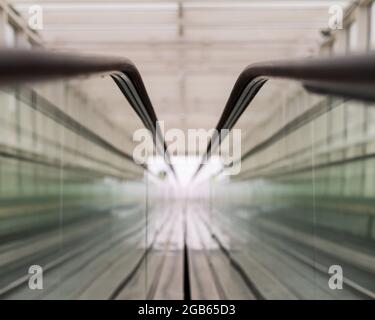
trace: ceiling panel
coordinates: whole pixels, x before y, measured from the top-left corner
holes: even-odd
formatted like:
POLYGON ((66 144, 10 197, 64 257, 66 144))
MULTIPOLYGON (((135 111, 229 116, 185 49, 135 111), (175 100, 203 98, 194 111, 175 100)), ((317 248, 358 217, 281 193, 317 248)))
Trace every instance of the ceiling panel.
MULTIPOLYGON (((288 0, 254 0, 232 1, 228 0, 196 1, 183 0, 146 1, 46 0, 39 0, 38 4, 44 7, 44 28, 40 33, 46 46, 60 50, 124 56, 134 61, 141 72, 159 118, 164 120, 168 128, 210 128, 216 125, 236 77, 246 65, 259 61, 309 56, 316 55, 322 40, 321 30, 327 28, 329 18, 328 7, 333 4, 341 4, 346 7, 351 1, 288 0)), ((96 92, 97 99, 102 102, 103 108, 111 119, 120 125, 129 120, 128 113, 117 107, 122 101, 106 94, 106 89, 96 92)), ((242 126, 245 130, 264 120, 272 110, 266 109, 245 117, 242 126)), ((16 8, 28 19, 28 7, 36 0, 12 0, 16 8)), ((95 91, 95 86, 87 86, 87 91, 95 91)), ((129 107, 124 103, 124 110, 129 107)))

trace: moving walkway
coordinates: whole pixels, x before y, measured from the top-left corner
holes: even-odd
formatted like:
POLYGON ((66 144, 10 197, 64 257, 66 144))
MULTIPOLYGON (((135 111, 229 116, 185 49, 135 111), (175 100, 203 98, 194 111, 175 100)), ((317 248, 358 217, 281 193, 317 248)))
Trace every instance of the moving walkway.
MULTIPOLYGON (((171 179, 177 180, 174 167, 167 160, 166 177, 133 159, 134 143, 128 133, 144 127, 151 133, 160 153, 166 153, 168 149, 157 127, 157 118, 140 75, 133 64, 125 59, 71 55, 44 51, 1 51, 0 56, 0 76, 2 104, 0 154, 1 207, 0 212, 0 298, 5 299, 342 299, 371 299, 375 297, 375 269, 373 178, 374 167, 373 116, 375 61, 373 56, 282 62, 250 66, 239 76, 217 125, 218 130, 247 128, 252 117, 254 121, 249 135, 242 136, 242 154, 233 164, 241 164, 241 172, 229 176, 225 167, 206 180, 201 179, 210 162, 200 164, 191 185, 197 191, 208 192, 209 197, 177 199, 168 190, 171 179), (106 109, 100 114, 91 107, 101 103, 100 96, 114 103, 112 111, 127 109, 123 127, 114 127, 106 121, 106 109), (43 290, 31 290, 29 267, 36 264, 43 268, 43 290), (339 266, 343 273, 343 289, 331 288, 331 266, 339 266)), ((207 147, 206 160, 217 156, 218 148, 229 136, 214 136, 207 147)))

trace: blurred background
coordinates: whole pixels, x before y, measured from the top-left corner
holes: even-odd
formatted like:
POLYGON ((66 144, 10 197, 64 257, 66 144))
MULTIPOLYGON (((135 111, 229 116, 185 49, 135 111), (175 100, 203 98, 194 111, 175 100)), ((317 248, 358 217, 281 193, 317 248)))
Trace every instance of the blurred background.
MULTIPOLYGON (((373 102, 308 92, 298 81, 270 78, 234 126, 241 131, 241 168, 238 174, 228 176, 220 159, 215 156, 194 176, 203 154, 196 144, 187 143, 171 156, 175 175, 161 157, 149 157, 146 169, 131 159, 136 145, 132 134, 145 126, 108 74, 15 85, 1 84, 0 93, 0 299, 371 299, 375 298, 375 123, 373 102), (41 266, 43 270, 43 289, 30 289, 31 265, 41 266), (340 274, 332 280, 331 266, 339 266, 340 274)), ((127 57, 134 62, 140 72, 158 118, 165 126, 165 130, 180 129, 187 135, 189 129, 211 129, 216 127, 238 75, 250 64, 272 60, 346 56, 370 53, 375 47, 375 3, 370 0, 206 0, 156 1, 42 0, 0 0, 0 48, 27 50, 46 49, 56 52, 127 57)))

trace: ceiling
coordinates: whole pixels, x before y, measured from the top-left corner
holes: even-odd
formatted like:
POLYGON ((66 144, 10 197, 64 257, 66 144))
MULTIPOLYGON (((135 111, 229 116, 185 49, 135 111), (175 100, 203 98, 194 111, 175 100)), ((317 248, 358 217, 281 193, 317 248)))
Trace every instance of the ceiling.
MULTIPOLYGON (((236 78, 246 65, 259 61, 316 55, 322 40, 321 30, 327 28, 329 17, 328 9, 330 5, 340 3, 347 5, 350 1, 289 0, 197 1, 142 1, 109 1, 79 0, 73 1, 39 0, 38 4, 44 7, 44 28, 40 32, 46 46, 61 50, 125 56, 131 59, 138 67, 142 75, 159 119, 165 121, 166 128, 210 128, 215 127, 236 78)), ((120 96, 105 107, 111 120, 123 126, 127 110, 122 118, 117 112, 111 113, 111 106, 124 103, 120 96)), ((11 0, 15 7, 27 18, 29 5, 34 4, 35 0, 11 0)), ((106 101, 105 90, 96 90, 94 84, 88 90, 101 101, 106 101)))

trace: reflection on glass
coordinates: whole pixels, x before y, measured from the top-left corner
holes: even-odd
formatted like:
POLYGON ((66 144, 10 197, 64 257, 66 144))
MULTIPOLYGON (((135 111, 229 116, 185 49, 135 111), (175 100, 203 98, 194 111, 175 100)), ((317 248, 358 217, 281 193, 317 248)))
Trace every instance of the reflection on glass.
MULTIPOLYGON (((62 298, 67 299, 90 298, 108 299, 143 257, 147 247, 146 232, 151 238, 156 221, 163 221, 163 211, 153 212, 155 206, 147 197, 154 192, 151 184, 145 179, 143 169, 113 149, 122 150, 127 146, 126 134, 117 128, 92 108, 95 102, 78 93, 72 82, 58 82, 29 87, 1 88, 0 99, 2 110, 0 117, 0 299, 45 299, 62 298), (29 267, 37 264, 43 268, 43 290, 29 290, 29 267)), ((127 285, 126 290, 137 293, 136 298, 146 298, 146 269, 141 267, 137 273, 137 282, 127 285)), ((122 103, 120 107, 126 109, 125 100, 120 94, 122 103)))
POLYGON ((375 297, 375 206, 374 197, 375 185, 374 132, 373 119, 375 111, 372 105, 357 101, 352 101, 331 97, 321 97, 309 94, 300 88, 296 91, 295 86, 275 81, 266 85, 247 112, 254 115, 266 108, 279 108, 277 112, 268 112, 264 122, 250 123, 241 118, 237 126, 258 134, 248 134, 256 141, 247 143, 249 156, 242 160, 242 172, 237 176, 231 177, 230 183, 223 184, 218 181, 212 185, 213 220, 218 228, 217 235, 228 235, 231 255, 239 263, 267 299, 358 299, 375 297), (343 289, 336 289, 334 277, 337 265, 343 273, 343 289), (283 91, 282 98, 272 99, 277 87, 283 91))

